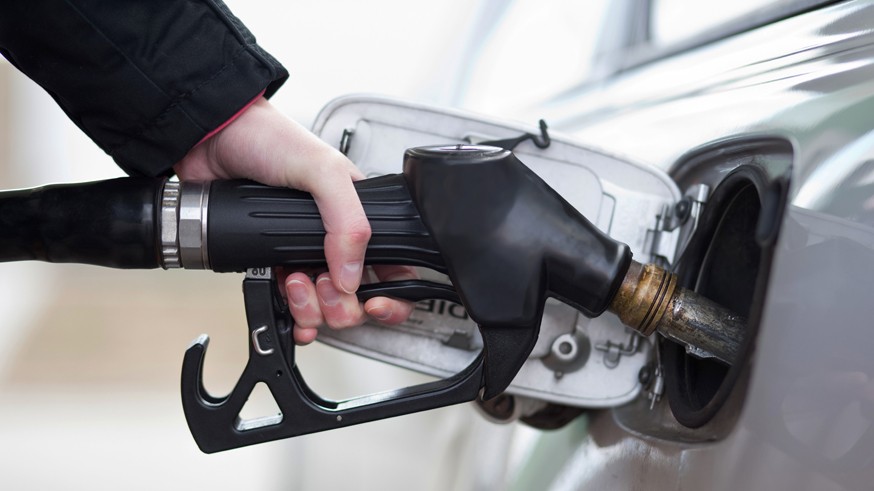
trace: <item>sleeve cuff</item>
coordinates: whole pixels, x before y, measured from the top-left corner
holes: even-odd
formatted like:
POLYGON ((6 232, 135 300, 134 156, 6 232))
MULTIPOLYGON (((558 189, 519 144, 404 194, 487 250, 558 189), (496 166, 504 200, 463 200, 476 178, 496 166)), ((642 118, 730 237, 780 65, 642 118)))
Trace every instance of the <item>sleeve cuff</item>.
POLYGON ((211 131, 193 146, 195 147, 199 145, 221 131, 235 120, 264 95, 266 91, 266 89, 260 92, 257 96, 247 103, 236 113, 223 123, 211 131))

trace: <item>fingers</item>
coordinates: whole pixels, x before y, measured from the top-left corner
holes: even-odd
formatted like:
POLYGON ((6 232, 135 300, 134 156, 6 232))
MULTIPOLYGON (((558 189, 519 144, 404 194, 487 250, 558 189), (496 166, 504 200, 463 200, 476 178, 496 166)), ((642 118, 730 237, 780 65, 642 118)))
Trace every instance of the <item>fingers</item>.
POLYGON ((363 308, 355 294, 350 294, 336 289, 328 274, 322 274, 317 278, 315 286, 322 314, 328 327, 335 329, 341 329, 362 324, 366 318, 363 308))
POLYGON ((295 341, 299 344, 306 344, 316 338, 317 328, 324 324, 333 329, 340 329, 360 325, 365 321, 366 317, 363 307, 355 294, 348 294, 335 288, 328 273, 321 274, 314 283, 306 274, 298 272, 288 276, 285 281, 285 288, 290 311, 295 321, 295 341))
MULTIPOLYGON (((414 307, 413 303, 381 297, 371 299, 362 305, 355 294, 348 294, 337 289, 327 273, 320 274, 315 283, 304 273, 296 272, 287 276, 284 281, 286 294, 290 311, 295 321, 293 336, 296 344, 303 345, 311 343, 317 336, 319 326, 325 325, 333 329, 342 329, 362 324, 368 316, 382 323, 392 325, 404 322, 410 315, 414 307)), ((397 281, 419 278, 414 269, 407 266, 378 266, 373 268, 380 281, 397 281)))
MULTIPOLYGON (((381 297, 377 297, 369 300, 364 304, 364 309, 367 314, 374 319, 382 323, 393 325, 404 322, 412 312, 414 305, 413 303, 381 297)), ((399 281, 413 279, 417 279, 418 276, 412 267, 404 266, 377 266, 373 268, 380 281, 399 281)))
POLYGON ((335 288, 328 273, 321 274, 314 283, 306 274, 298 272, 288 276, 285 281, 285 288, 290 312, 295 322, 293 336, 296 344, 302 345, 311 343, 317 336, 319 326, 325 325, 333 329, 341 329, 361 325, 367 319, 362 305, 355 294, 348 294, 335 288))
POLYGON ((285 289, 289 307, 291 314, 295 321, 293 333, 294 339, 297 344, 303 345, 311 343, 317 337, 317 328, 324 322, 316 291, 315 286, 307 275, 299 272, 289 275, 285 280, 285 289))

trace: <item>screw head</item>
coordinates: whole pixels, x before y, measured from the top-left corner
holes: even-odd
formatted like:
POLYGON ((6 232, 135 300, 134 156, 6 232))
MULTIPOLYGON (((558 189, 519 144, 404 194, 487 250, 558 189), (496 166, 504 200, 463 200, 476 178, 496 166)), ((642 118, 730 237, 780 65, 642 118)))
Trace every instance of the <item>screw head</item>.
POLYGON ((654 367, 652 363, 648 363, 641 368, 638 374, 638 380, 643 387, 648 387, 652 381, 654 373, 654 367))
POLYGON ((689 215, 691 208, 691 203, 689 198, 685 198, 676 204, 674 208, 675 216, 681 221, 685 220, 689 215))

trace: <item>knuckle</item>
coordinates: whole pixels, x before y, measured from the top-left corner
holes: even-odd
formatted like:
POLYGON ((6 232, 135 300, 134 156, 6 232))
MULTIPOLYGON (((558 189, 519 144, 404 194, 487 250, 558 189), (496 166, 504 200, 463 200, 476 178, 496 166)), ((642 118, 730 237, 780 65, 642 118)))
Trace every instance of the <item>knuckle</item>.
POLYGON ((355 309, 350 309, 344 308, 342 310, 325 314, 325 321, 328 326, 329 327, 336 330, 349 328, 357 326, 364 322, 363 314, 355 309))
POLYGON ((297 308, 291 307, 290 310, 295 326, 305 329, 314 329, 321 325, 323 321, 321 313, 316 310, 315 313, 311 307, 308 306, 303 308, 297 308))
POLYGON ((313 171, 317 173, 320 179, 327 181, 332 181, 338 179, 345 179, 349 177, 349 167, 350 163, 346 157, 331 147, 326 148, 329 152, 323 156, 319 165, 314 167, 313 171))
POLYGON ((347 243, 353 246, 365 246, 369 241, 372 235, 372 233, 369 222, 367 220, 364 216, 361 220, 355 220, 350 224, 349 229, 345 234, 347 243))
POLYGON ((349 319, 342 316, 342 318, 330 318, 326 320, 327 325, 332 329, 336 330, 340 330, 352 327, 356 324, 349 319))
POLYGON ((311 317, 305 316, 299 316, 294 318, 295 322, 295 326, 304 329, 314 329, 318 327, 321 323, 321 319, 315 319, 311 317))

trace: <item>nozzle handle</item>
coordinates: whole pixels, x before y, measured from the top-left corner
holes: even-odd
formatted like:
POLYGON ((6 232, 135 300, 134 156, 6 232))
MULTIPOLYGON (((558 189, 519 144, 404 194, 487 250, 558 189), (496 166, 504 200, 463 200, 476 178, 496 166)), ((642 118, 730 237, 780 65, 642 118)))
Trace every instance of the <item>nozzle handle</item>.
MULTIPOLYGON (((300 268, 322 267, 326 265, 324 250, 325 229, 314 199, 309 193, 291 189, 266 186, 245 180, 213 181, 209 189, 207 223, 207 244, 210 269, 221 272, 240 271, 255 267, 286 266, 300 268)), ((401 264, 422 266, 442 272, 446 270, 443 258, 413 202, 403 175, 395 174, 359 181, 354 184, 372 229, 372 235, 367 247, 365 260, 366 264, 401 264)))

